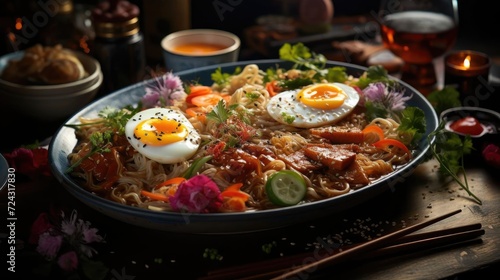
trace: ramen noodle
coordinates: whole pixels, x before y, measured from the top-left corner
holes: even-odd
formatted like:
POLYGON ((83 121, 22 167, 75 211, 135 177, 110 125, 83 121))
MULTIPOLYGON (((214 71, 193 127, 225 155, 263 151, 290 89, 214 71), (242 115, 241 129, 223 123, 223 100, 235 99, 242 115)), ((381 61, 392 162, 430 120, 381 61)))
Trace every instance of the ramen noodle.
POLYGON ((210 85, 199 85, 192 81, 182 81, 170 72, 158 80, 157 90, 148 88, 142 101, 127 108, 116 108, 111 115, 123 117, 132 130, 112 129, 109 123, 110 116, 103 113, 97 118, 80 118, 81 124, 75 125, 78 144, 69 156, 70 174, 83 187, 89 191, 118 203, 160 211, 220 212, 255 211, 283 207, 269 191, 269 181, 277 173, 293 181, 305 182, 304 193, 295 204, 302 204, 343 195, 374 183, 412 160, 412 135, 400 130, 401 116, 391 111, 384 116, 367 117, 377 99, 392 100, 391 107, 400 111, 405 108, 404 104, 410 97, 394 91, 397 86, 376 82, 362 88, 356 85, 360 78, 349 76, 342 82, 332 82, 310 70, 276 68, 271 72, 266 72, 257 65, 251 64, 227 78, 225 82, 215 82, 210 85), (183 133, 191 146, 184 154, 180 141, 175 149, 165 150, 154 141, 170 141, 162 133, 144 143, 149 131, 141 132, 146 122, 162 121, 158 114, 176 114, 168 120, 176 123, 175 135, 183 133), (104 133, 112 134, 104 146, 99 148, 96 142, 104 133), (170 95, 151 102, 149 98, 159 90, 170 95), (145 116, 156 109, 154 117, 145 116), (373 93, 378 87, 384 93, 373 93), (192 91, 187 93, 182 89, 189 87, 192 91), (179 120, 185 117, 189 122, 183 123, 179 120), (197 201, 185 201, 186 196, 197 201), (168 83, 177 85, 167 89, 168 83), (309 81, 309 85, 303 85, 303 81, 309 81), (322 98, 330 98, 325 104, 322 98), (300 85, 290 86, 300 81, 300 85))

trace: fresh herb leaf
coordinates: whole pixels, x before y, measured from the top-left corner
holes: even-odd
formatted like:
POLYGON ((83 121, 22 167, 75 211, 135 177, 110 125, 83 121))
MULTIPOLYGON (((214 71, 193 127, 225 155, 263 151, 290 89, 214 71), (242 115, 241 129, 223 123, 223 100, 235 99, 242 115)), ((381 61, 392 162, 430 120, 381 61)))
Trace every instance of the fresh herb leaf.
POLYGON ((221 124, 226 123, 230 116, 230 111, 226 108, 224 100, 220 100, 217 104, 213 109, 213 110, 206 115, 207 118, 212 120, 216 122, 217 124, 221 124))
POLYGON ((292 124, 295 119, 295 116, 290 115, 284 112, 283 111, 281 115, 283 120, 284 121, 289 124, 292 124))
POLYGON ((278 81, 278 85, 281 89, 285 90, 289 90, 298 89, 311 84, 314 83, 313 79, 309 78, 305 78, 299 77, 294 79, 280 80, 278 81))
POLYGON ((203 258, 207 258, 211 260, 217 260, 219 261, 223 259, 223 256, 220 254, 219 253, 217 249, 213 248, 205 248, 204 252, 203 253, 203 258))
POLYGON ((241 67, 236 67, 233 73, 225 73, 221 71, 223 70, 219 67, 211 74, 211 78, 214 83, 220 86, 224 86, 228 84, 232 76, 236 75, 240 73, 241 73, 241 67))
POLYGON ((265 244, 264 243, 261 247, 263 252, 267 253, 265 254, 270 254, 272 250, 272 248, 277 247, 277 243, 276 241, 272 241, 272 242, 265 244))
POLYGON ((92 156, 93 154, 97 153, 110 152, 108 147, 112 142, 114 134, 123 135, 125 132, 125 127, 129 119, 141 109, 140 103, 138 107, 127 106, 119 110, 111 107, 105 107, 97 114, 102 119, 94 123, 72 124, 66 124, 65 126, 77 129, 86 126, 100 124, 106 128, 104 132, 93 132, 89 138, 91 146, 89 153, 80 159, 67 169, 65 173, 71 172, 84 160, 92 156))
POLYGON ((437 114, 440 115, 444 111, 450 108, 457 107, 461 106, 460 98, 460 94, 454 87, 447 86, 440 90, 436 90, 427 95, 427 98, 434 108, 437 114))
POLYGON ((417 145, 417 142, 421 139, 423 135, 426 131, 426 125, 425 114, 423 110, 417 107, 410 106, 405 108, 401 113, 400 121, 401 121, 398 131, 399 136, 403 143, 413 146, 417 145))
POLYGON ((78 160, 66 170, 66 173, 70 173, 79 165, 86 159, 97 153, 110 152, 109 146, 112 142, 113 136, 113 132, 108 130, 104 132, 95 132, 91 134, 89 139, 91 146, 91 150, 83 157, 78 160))
POLYGON ((377 82, 381 82, 385 84, 388 86, 394 85, 397 81, 390 79, 387 71, 383 66, 379 65, 373 65, 368 68, 363 75, 359 77, 358 81, 354 84, 358 86, 358 87, 362 89, 366 88, 369 84, 377 82))
POLYGON ((388 112, 386 108, 383 104, 379 102, 375 102, 368 100, 365 103, 366 113, 365 111, 366 118, 370 121, 378 117, 382 117, 384 118, 388 116, 388 112))
POLYGON ((220 67, 216 69, 214 73, 211 74, 211 78, 214 83, 221 85, 228 83, 229 79, 231 76, 231 74, 227 73, 223 73, 220 67))
POLYGON ((290 43, 286 43, 280 48, 279 53, 280 59, 293 62, 295 63, 293 68, 306 68, 312 70, 314 70, 322 75, 326 75, 328 70, 324 69, 327 60, 325 56, 311 51, 302 43, 298 43, 294 45, 288 44, 290 43))
POLYGON ((471 196, 475 199, 477 203, 482 204, 482 201, 470 190, 465 170, 464 169, 464 156, 471 153, 473 146, 470 136, 466 136, 462 138, 456 134, 448 131, 444 127, 444 122, 441 122, 437 129, 428 135, 427 139, 430 144, 430 149, 433 156, 440 164, 439 172, 444 176, 450 176, 471 196), (463 174, 463 183, 458 176, 459 172, 463 174))
POLYGON ((330 82, 334 82, 343 83, 346 81, 347 81, 348 77, 345 67, 337 66, 329 68, 326 70, 328 71, 325 78, 330 82))

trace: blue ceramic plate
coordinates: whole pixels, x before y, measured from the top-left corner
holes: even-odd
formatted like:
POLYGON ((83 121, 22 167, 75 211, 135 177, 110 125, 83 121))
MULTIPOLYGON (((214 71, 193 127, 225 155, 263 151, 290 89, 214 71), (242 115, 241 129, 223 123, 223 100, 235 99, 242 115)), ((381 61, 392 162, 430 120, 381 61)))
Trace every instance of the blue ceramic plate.
MULTIPOLYGON (((77 141, 74 129, 62 126, 53 138, 49 148, 49 154, 52 170, 56 177, 71 194, 90 207, 111 217, 125 222, 147 228, 174 232, 214 234, 231 233, 266 230, 290 225, 337 213, 347 209, 372 198, 391 188, 397 187, 398 183, 402 182, 420 164, 429 148, 426 136, 438 127, 438 118, 431 105, 424 96, 405 83, 400 81, 401 85, 407 88, 405 95, 413 94, 408 106, 416 106, 424 110, 426 116, 427 130, 411 163, 396 171, 382 180, 347 194, 323 200, 285 208, 238 213, 188 214, 165 212, 160 212, 119 204, 93 194, 79 186, 71 177, 64 173, 68 166, 67 157, 74 147, 77 141)), ((150 80, 127 87, 94 102, 69 119, 66 123, 77 124, 79 116, 94 116, 106 106, 122 107, 131 104, 136 104, 145 91, 145 86, 153 81, 150 80)), ((246 64, 255 63, 262 69, 278 66, 289 69, 293 64, 279 60, 260 60, 258 61, 243 61, 199 68, 176 73, 184 80, 197 80, 203 84, 212 84, 210 76, 219 66, 223 72, 232 73, 237 66, 243 68, 246 64)), ((358 78, 367 68, 344 63, 330 62, 327 66, 344 66, 350 74, 358 78)))

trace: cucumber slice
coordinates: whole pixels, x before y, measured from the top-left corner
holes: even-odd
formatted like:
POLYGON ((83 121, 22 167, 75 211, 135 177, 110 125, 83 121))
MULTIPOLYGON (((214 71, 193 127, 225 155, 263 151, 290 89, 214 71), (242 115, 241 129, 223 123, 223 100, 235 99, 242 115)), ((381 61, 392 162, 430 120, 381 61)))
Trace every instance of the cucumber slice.
POLYGON ((280 206, 289 206, 298 204, 305 196, 307 190, 307 186, 305 181, 302 176, 298 173, 294 171, 290 170, 283 170, 272 174, 268 179, 265 186, 266 192, 269 200, 274 204, 280 206))

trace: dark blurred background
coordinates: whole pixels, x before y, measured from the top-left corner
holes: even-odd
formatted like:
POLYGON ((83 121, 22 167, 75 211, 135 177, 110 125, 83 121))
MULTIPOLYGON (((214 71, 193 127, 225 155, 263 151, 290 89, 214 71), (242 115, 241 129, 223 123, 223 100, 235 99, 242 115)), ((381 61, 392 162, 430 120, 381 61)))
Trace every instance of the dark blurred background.
MULTIPOLYGON (((141 23, 150 62, 160 61, 161 56, 159 46, 160 39, 175 30, 189 28, 212 28, 226 30, 239 35, 243 42, 241 58, 252 58, 256 55, 249 51, 244 32, 249 27, 256 24, 257 18, 268 15, 277 15, 293 17, 297 16, 298 0, 181 0, 130 0, 141 8, 141 23)), ((500 18, 490 2, 483 0, 458 0, 459 14, 459 39, 455 48, 459 49, 464 45, 475 50, 485 52, 495 57, 500 55, 500 39, 498 29, 500 25, 500 18)), ((11 44, 8 39, 9 34, 16 33, 15 27, 16 19, 25 18, 37 21, 36 14, 40 12, 40 5, 53 3, 58 0, 5 0, 0 3, 0 18, 1 36, 0 55, 14 51, 16 47, 11 44)), ((378 0, 332 0, 334 7, 334 19, 367 15, 377 10, 378 0)), ((80 10, 80 16, 85 15, 81 10, 87 10, 92 8, 100 1, 96 0, 74 0, 75 7, 80 10)), ((37 42, 45 26, 37 26, 36 36, 26 39, 17 48, 23 49, 37 42)))

